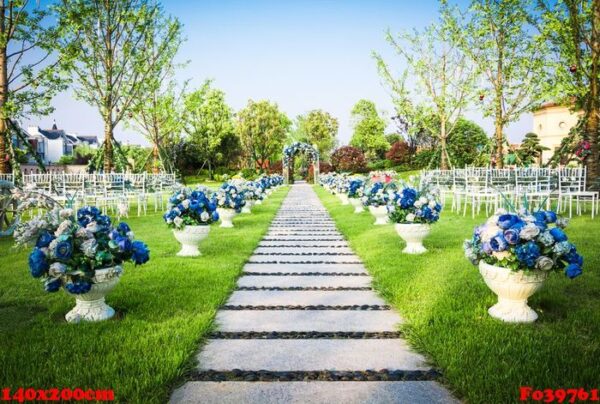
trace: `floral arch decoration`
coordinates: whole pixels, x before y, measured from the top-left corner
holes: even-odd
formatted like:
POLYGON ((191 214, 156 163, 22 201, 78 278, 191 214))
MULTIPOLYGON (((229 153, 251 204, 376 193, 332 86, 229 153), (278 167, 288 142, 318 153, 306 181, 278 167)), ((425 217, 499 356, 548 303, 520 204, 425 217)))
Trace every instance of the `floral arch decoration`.
POLYGON ((319 159, 319 154, 316 147, 306 143, 300 142, 295 142, 290 145, 285 147, 283 151, 283 159, 282 164, 286 183, 290 183, 289 173, 290 175, 290 167, 292 167, 294 157, 299 153, 302 152, 312 160, 314 175, 314 180, 315 184, 318 183, 319 159))

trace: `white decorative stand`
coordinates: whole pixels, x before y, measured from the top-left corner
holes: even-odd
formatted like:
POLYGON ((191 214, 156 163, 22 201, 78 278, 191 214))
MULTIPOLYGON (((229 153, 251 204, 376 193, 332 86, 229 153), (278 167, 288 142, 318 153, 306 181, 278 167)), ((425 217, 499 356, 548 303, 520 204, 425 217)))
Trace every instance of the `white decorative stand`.
POLYGON ((369 210, 371 214, 375 217, 376 220, 374 224, 377 225, 384 225, 388 223, 389 221, 388 213, 387 208, 386 206, 369 206, 369 210))
POLYGON ((338 196, 342 203, 340 204, 344 205, 348 205, 350 202, 347 194, 342 192, 343 193, 339 193, 338 196))
POLYGON ((241 211, 241 213, 246 214, 251 214, 251 208, 254 202, 253 200, 247 200, 244 202, 246 202, 241 211))
POLYGON ((428 224, 406 223, 397 223, 395 226, 396 231, 400 237, 402 239, 406 242, 406 246, 402 252, 408 254, 421 254, 426 252, 428 250, 421 244, 430 231, 430 227, 428 224))
POLYGON ((254 205, 262 205, 262 203, 263 203, 261 199, 257 199, 254 203, 254 205))
POLYGON ((76 303, 75 307, 65 315, 67 322, 72 323, 78 323, 82 321, 88 321, 93 322, 106 320, 112 318, 115 313, 114 309, 105 303, 105 296, 114 289, 119 282, 123 269, 119 266, 109 268, 96 270, 91 289, 87 293, 81 294, 73 294, 64 289, 70 295, 75 297, 76 303))
POLYGON ((351 204, 354 208, 354 213, 360 213, 364 211, 364 208, 362 202, 360 198, 349 198, 350 205, 351 204))
POLYGON ((189 225, 181 230, 174 229, 173 232, 176 239, 178 240, 182 247, 176 256, 186 257, 202 255, 197 247, 201 241, 207 237, 210 231, 210 225, 189 225))
POLYGON ((234 226, 232 221, 236 214, 236 211, 233 209, 217 208, 217 211, 219 215, 221 222, 221 223, 220 227, 225 228, 230 228, 234 227, 234 226))
POLYGON ((530 323, 535 321, 538 317, 537 313, 528 306, 527 299, 542 287, 544 282, 548 275, 546 272, 536 271, 532 271, 526 275, 523 271, 513 271, 509 269, 488 264, 480 260, 479 267, 480 273, 488 286, 498 297, 498 303, 491 307, 487 312, 493 317, 506 322, 525 323, 530 323))

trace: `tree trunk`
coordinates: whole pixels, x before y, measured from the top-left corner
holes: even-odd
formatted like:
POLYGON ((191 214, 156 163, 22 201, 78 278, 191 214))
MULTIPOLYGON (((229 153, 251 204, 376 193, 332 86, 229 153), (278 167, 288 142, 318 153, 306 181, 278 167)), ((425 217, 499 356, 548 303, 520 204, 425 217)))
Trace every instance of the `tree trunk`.
POLYGON ((591 154, 587 157, 585 163, 587 170, 587 182, 588 186, 598 185, 596 183, 600 177, 600 149, 599 145, 600 127, 600 34, 600 0, 593 0, 593 31, 591 35, 591 57, 590 92, 588 100, 587 112, 587 119, 585 127, 585 136, 590 144, 590 150, 591 154))
MULTIPOLYGON (((8 92, 7 64, 6 51, 6 47, 4 46, 0 48, 0 173, 7 173, 11 172, 9 162, 8 160, 9 146, 8 142, 11 141, 8 134, 8 130, 4 108, 7 100, 8 92)), ((0 32, 5 34, 4 18, 5 12, 4 1, 0 9, 0 32)))
POLYGON ((113 148, 113 129, 111 119, 110 117, 107 117, 107 121, 105 121, 105 128, 104 137, 105 135, 104 144, 104 172, 108 174, 112 172, 114 167, 113 160, 114 155, 113 148))
POLYGON ((160 162, 158 144, 155 144, 153 148, 153 155, 152 172, 157 175, 160 171, 160 166, 159 168, 160 162))
POLYGON ((446 138, 446 123, 444 119, 443 118, 441 122, 440 133, 440 145, 441 149, 440 168, 443 170, 447 170, 448 168, 447 148, 446 143, 447 145, 446 138))
POLYGON ((503 154, 504 140, 503 131, 503 127, 501 115, 500 117, 496 117, 495 122, 495 133, 496 153, 495 151, 496 157, 496 168, 504 168, 503 154))

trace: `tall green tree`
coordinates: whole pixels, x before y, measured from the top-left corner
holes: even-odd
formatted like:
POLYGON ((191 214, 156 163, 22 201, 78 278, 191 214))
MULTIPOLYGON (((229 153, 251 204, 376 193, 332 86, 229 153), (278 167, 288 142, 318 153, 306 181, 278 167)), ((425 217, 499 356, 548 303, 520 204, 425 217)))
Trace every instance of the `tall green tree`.
MULTIPOLYGON (((569 106, 575 111, 584 110, 576 129, 573 134, 575 142, 568 142, 576 145, 582 140, 589 141, 591 154, 585 158, 584 163, 587 168, 588 180, 591 184, 600 178, 600 25, 600 0, 538 0, 538 5, 541 12, 541 32, 548 38, 555 57, 551 59, 553 78, 548 82, 547 93, 553 100, 569 106)), ((572 152, 560 149, 565 154, 572 152)))
POLYGON ((38 2, 23 0, 3 0, 0 4, 0 173, 19 172, 17 153, 11 140, 11 134, 17 136, 28 147, 24 134, 16 128, 14 123, 17 119, 31 115, 46 115, 53 110, 50 102, 56 93, 66 88, 66 82, 61 74, 62 68, 62 59, 58 57, 56 51, 60 49, 60 32, 56 25, 52 24, 50 11, 38 2))
POLYGON ((61 56, 71 64, 70 70, 79 85, 74 90, 78 97, 97 108, 104 122, 103 166, 105 173, 113 170, 114 129, 131 111, 133 107, 143 94, 144 86, 162 66, 171 64, 173 49, 179 47, 181 26, 176 19, 165 16, 162 8, 155 0, 62 0, 57 8, 60 16, 59 25, 67 33, 64 44, 71 44, 70 51, 61 56))
POLYGON ((281 152, 283 146, 288 132, 291 126, 291 122, 287 116, 279 110, 278 105, 265 100, 256 102, 249 99, 247 106, 237 113, 237 120, 236 129, 241 141, 244 151, 251 161, 262 169, 267 168, 270 159, 281 152))
POLYGON ((457 37, 462 33, 452 21, 452 17, 447 8, 443 6, 440 21, 427 27, 423 32, 402 33, 396 37, 388 30, 387 40, 393 48, 406 62, 406 70, 398 79, 393 76, 389 67, 380 55, 374 54, 381 75, 390 87, 396 100, 400 97, 410 97, 420 103, 420 114, 415 115, 421 126, 425 126, 433 121, 422 117, 434 117, 439 126, 428 129, 438 137, 441 155, 440 164, 441 169, 448 169, 451 164, 447 148, 447 140, 452 133, 464 109, 471 100, 475 77, 475 70, 465 54, 459 47, 457 37), (397 80, 405 80, 408 76, 414 77, 416 85, 412 94, 407 93, 404 83, 397 80))
POLYGON ((475 63, 481 78, 480 106, 485 116, 492 117, 494 121, 495 159, 496 167, 503 167, 504 161, 503 157, 505 142, 504 129, 511 122, 518 120, 522 114, 529 111, 538 104, 542 96, 542 87, 545 79, 546 59, 548 51, 543 37, 534 34, 529 12, 533 5, 532 0, 473 0, 468 10, 469 19, 462 15, 454 15, 452 21, 463 34, 457 37, 460 47, 475 63))
POLYGON ((384 132, 386 125, 385 121, 378 112, 375 105, 372 101, 361 99, 354 106, 351 112, 351 116, 354 127, 354 131, 349 145, 359 148, 365 153, 367 158, 372 160, 382 156, 384 152, 388 150, 390 146, 385 137, 384 132))
POLYGON ((543 151, 545 150, 549 150, 549 148, 545 147, 540 144, 540 140, 537 134, 531 132, 526 134, 519 148, 516 153, 517 153, 520 162, 524 165, 528 166, 536 163, 540 163, 540 159, 543 151))
POLYGON ((298 133, 303 140, 312 145, 316 145, 321 156, 328 156, 336 145, 339 124, 337 119, 332 116, 327 112, 320 110, 312 110, 306 114, 297 117, 297 121, 298 133))
POLYGON ((481 155, 488 152, 491 143, 484 130, 479 125, 472 121, 464 118, 459 118, 456 123, 453 131, 448 140, 448 151, 455 167, 461 168, 466 166, 477 165, 483 160, 481 155))
POLYGON ((225 141, 234 135, 233 110, 226 104, 224 92, 211 87, 211 81, 206 81, 201 88, 186 95, 184 99, 184 129, 188 136, 188 140, 193 147, 197 157, 202 163, 207 165, 210 178, 213 179, 213 168, 223 157, 222 149, 225 141))

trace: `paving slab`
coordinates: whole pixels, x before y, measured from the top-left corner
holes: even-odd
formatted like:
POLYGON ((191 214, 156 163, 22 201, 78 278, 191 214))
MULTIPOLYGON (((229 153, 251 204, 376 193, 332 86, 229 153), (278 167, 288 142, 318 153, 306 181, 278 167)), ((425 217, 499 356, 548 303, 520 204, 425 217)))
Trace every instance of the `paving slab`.
POLYGON ((261 339, 210 339, 198 356, 199 370, 229 370, 233 369, 248 370, 297 371, 337 370, 341 371, 377 369, 400 370, 430 370, 422 356, 412 351, 403 339, 306 339, 302 340, 286 339, 265 340, 261 339))
POLYGON ((270 263, 274 262, 279 263, 321 263, 325 262, 330 263, 338 263, 342 264, 355 263, 360 263, 360 258, 355 255, 332 255, 328 254, 314 255, 276 255, 252 255, 248 260, 253 263, 266 262, 270 263))
POLYGON ((309 247, 305 250, 309 251, 316 246, 321 247, 348 247, 347 241, 343 240, 332 240, 326 241, 318 240, 273 240, 275 241, 267 240, 263 240, 259 243, 259 247, 264 246, 300 246, 309 247))
POLYGON ((395 403, 426 404, 458 404, 459 402, 450 395, 447 390, 438 383, 433 381, 354 382, 344 381, 333 382, 323 381, 309 381, 304 382, 191 382, 181 387, 174 392, 170 400, 171 404, 194 404, 198 403, 213 404, 282 404, 286 403, 295 404, 352 404, 395 403))
POLYGON ((249 264, 244 265, 244 272, 269 273, 333 273, 356 273, 365 274, 366 270, 362 264, 249 264))
POLYGON ((397 326, 400 322, 397 313, 390 311, 356 311, 320 310, 310 311, 288 310, 230 310, 218 312, 216 319, 219 331, 230 332, 247 332, 251 331, 264 332, 275 331, 279 332, 284 331, 351 332, 373 332, 398 331, 397 326))
POLYGON ((255 250, 255 254, 307 254, 305 256, 313 256, 332 253, 339 254, 350 254, 354 255, 353 251, 348 247, 339 247, 337 246, 333 248, 328 246, 323 246, 306 248, 306 246, 298 246, 270 247, 260 246, 255 250))
POLYGON ((371 283, 371 278, 366 276, 243 276, 238 279, 237 285, 241 287, 369 287, 371 283))
POLYGON ((296 291, 266 290, 252 291, 236 290, 225 304, 230 305, 274 306, 281 305, 300 305, 304 306, 319 305, 337 306, 358 305, 385 305, 385 303, 374 291, 296 291))

